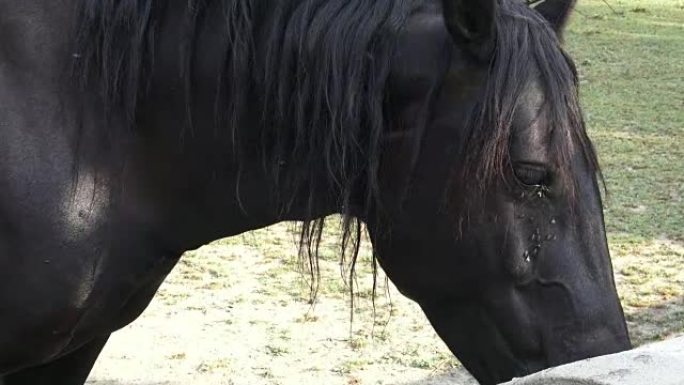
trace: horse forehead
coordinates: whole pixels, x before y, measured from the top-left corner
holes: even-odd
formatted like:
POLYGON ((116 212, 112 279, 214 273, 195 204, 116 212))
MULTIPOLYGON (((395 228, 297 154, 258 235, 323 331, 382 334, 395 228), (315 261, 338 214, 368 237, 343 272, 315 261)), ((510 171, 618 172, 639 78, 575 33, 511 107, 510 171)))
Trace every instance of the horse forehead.
POLYGON ((549 157, 549 142, 554 122, 549 122, 543 111, 544 105, 544 96, 543 89, 538 81, 532 79, 526 87, 513 118, 513 123, 510 152, 512 158, 517 161, 523 161, 541 163, 546 163, 549 157))

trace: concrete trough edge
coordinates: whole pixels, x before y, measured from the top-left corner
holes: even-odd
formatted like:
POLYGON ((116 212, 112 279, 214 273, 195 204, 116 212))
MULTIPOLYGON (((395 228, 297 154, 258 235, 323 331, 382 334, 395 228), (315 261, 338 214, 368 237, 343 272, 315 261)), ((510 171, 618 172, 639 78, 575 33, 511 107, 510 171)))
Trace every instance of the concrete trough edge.
POLYGON ((552 368, 521 378, 516 379, 501 385, 684 385, 684 336, 647 345, 631 350, 619 353, 591 358, 552 368))

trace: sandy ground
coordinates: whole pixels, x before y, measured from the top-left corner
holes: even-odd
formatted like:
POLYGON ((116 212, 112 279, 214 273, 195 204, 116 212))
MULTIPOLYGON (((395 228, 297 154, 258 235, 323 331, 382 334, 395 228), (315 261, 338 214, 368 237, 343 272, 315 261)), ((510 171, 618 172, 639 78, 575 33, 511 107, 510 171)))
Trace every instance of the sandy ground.
MULTIPOLYGON (((95 366, 87 383, 92 385, 231 384, 239 385, 292 384, 360 385, 366 384, 429 385, 471 385, 476 384, 452 357, 445 346, 437 337, 418 307, 390 287, 392 306, 384 294, 379 296, 374 317, 368 288, 361 283, 353 322, 350 322, 349 299, 336 262, 324 260, 322 289, 314 308, 309 304, 306 280, 298 273, 293 259, 294 247, 281 227, 264 232, 213 244, 185 256, 164 284, 148 309, 137 321, 113 335, 95 366), (260 237, 270 240, 265 247, 260 237)), ((361 271, 359 280, 369 276, 361 271)))
MULTIPOLYGON (((307 384, 346 385, 384 384, 403 385, 476 385, 436 335, 417 305, 400 295, 394 287, 381 285, 373 314, 370 266, 367 249, 363 250, 358 269, 358 283, 354 319, 351 323, 348 289, 340 277, 339 260, 333 237, 322 249, 320 292, 315 306, 311 306, 306 275, 298 272, 295 243, 287 226, 282 224, 218 242, 186 254, 164 284, 148 309, 137 321, 113 335, 91 374, 88 385, 228 384, 243 385, 307 384), (391 302, 383 292, 389 290, 391 302)), ((642 242, 612 242, 611 247, 617 282, 633 342, 638 345, 684 334, 684 244, 666 240, 649 240, 642 242)))

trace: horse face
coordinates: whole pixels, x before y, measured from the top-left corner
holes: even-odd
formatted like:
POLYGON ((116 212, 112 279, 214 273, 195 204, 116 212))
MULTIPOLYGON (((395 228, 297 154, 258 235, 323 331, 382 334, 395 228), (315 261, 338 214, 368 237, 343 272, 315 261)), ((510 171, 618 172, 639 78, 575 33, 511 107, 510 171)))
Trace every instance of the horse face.
MULTIPOLYGON (((467 180, 453 181, 453 172, 440 157, 447 153, 451 136, 447 127, 436 124, 426 128, 425 140, 406 188, 391 182, 408 178, 395 174, 386 182, 385 197, 399 206, 395 214, 380 217, 370 222, 372 238, 383 268, 402 293, 418 303, 440 336, 465 367, 483 384, 495 384, 549 367, 585 358, 630 349, 630 342, 614 283, 605 234, 600 195, 594 170, 579 153, 573 154, 576 203, 571 203, 566 193, 570 188, 557 172, 547 127, 552 122, 531 120, 537 109, 534 103, 523 104, 516 115, 511 142, 511 160, 505 179, 478 197, 465 197, 452 191, 472 182, 467 180)), ((384 162, 388 172, 406 157, 388 155, 384 162)), ((535 87, 530 87, 527 98, 532 101, 539 100, 535 87)))
POLYGON ((578 149, 571 153, 572 180, 564 179, 558 167, 554 139, 553 122, 538 115, 543 98, 540 88, 531 83, 523 94, 511 126, 510 157, 503 179, 477 197, 452 194, 448 199, 465 199, 467 207, 456 201, 453 206, 460 207, 459 218, 467 217, 451 227, 457 232, 456 242, 442 244, 441 257, 435 257, 435 269, 459 269, 452 260, 467 261, 451 283, 445 278, 429 289, 435 297, 448 292, 449 300, 424 299, 423 308, 436 329, 469 370, 483 383, 496 383, 537 370, 589 357, 621 351, 630 347, 622 310, 616 292, 605 234, 600 195, 594 169, 578 149), (462 290, 465 296, 456 294, 453 290, 462 290))
MULTIPOLYGON (((524 67, 526 75, 516 79, 501 68, 509 68, 510 62, 491 66, 481 43, 474 52, 462 38, 450 47, 450 64, 440 72, 438 57, 443 57, 440 41, 439 23, 428 9, 408 23, 406 36, 398 46, 398 66, 392 76, 389 91, 395 120, 381 167, 383 202, 394 209, 370 219, 371 236, 383 267, 402 293, 418 302, 438 333, 458 358, 482 384, 494 384, 548 367, 584 358, 620 351, 631 347, 615 287, 605 234, 595 159, 574 103, 576 97, 574 85, 572 65, 559 49, 529 49, 518 54, 538 54, 521 65, 511 67, 516 74, 524 67), (411 128, 422 125, 420 149, 410 147, 411 128), (483 123, 502 127, 467 127, 481 116, 483 123), (556 63, 538 60, 547 54, 560 60, 556 63), (491 180, 479 179, 481 173, 494 175, 491 180), (505 83, 516 90, 493 88, 505 83), (496 106, 498 115, 487 109, 496 106)), ((504 43, 499 41, 497 61, 507 61, 504 43)), ((489 29, 491 22, 470 22, 464 27, 481 25, 489 29)), ((462 26, 450 25, 447 17, 447 27, 452 34, 462 26)), ((467 34, 486 40, 486 32, 467 34)))

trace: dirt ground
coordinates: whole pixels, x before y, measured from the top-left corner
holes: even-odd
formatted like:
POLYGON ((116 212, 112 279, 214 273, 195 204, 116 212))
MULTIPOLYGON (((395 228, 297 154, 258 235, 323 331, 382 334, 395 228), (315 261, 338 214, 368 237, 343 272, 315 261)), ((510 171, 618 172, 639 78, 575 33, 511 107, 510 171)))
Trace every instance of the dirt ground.
MULTIPOLYGON (((363 247, 358 267, 353 322, 350 318, 349 290, 341 276, 335 236, 328 236, 322 248, 320 289, 315 305, 311 305, 307 275, 301 272, 291 226, 282 224, 216 242, 186 254, 166 281, 149 307, 137 321, 113 335, 92 372, 88 385, 286 385, 293 384, 360 385, 476 385, 475 381, 469 376, 436 335, 417 305, 404 297, 381 277, 374 312, 372 302, 372 275, 368 249, 363 247)), ((611 246, 617 282, 633 341, 637 345, 684 334, 684 245, 678 242, 653 240, 640 243, 612 242, 611 246)))
POLYGON ((414 385, 469 385, 476 384, 452 357, 445 346, 437 337, 419 308, 390 287, 391 307, 386 295, 379 294, 374 317, 372 309, 368 263, 359 269, 359 285, 353 322, 350 322, 349 298, 339 271, 339 263, 332 258, 323 261, 320 293, 314 309, 309 302, 307 280, 297 270, 293 243, 282 225, 260 232, 216 243, 187 254, 167 280, 149 308, 137 321, 113 335, 92 372, 88 384, 94 385, 229 384, 241 385, 310 384, 342 385, 381 384, 414 385))

